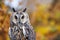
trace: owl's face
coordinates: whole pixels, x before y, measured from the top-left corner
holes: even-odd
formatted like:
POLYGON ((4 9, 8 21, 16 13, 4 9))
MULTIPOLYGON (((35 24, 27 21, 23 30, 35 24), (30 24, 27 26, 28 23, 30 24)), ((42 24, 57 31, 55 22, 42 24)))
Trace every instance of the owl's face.
POLYGON ((14 12, 12 15, 12 20, 15 24, 19 23, 23 23, 27 22, 29 18, 27 13, 25 12, 14 12))

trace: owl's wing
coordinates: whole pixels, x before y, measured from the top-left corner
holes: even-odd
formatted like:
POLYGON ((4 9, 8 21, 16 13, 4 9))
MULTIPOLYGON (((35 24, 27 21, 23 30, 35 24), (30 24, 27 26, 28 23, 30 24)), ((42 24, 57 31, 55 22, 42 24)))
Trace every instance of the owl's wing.
POLYGON ((26 35, 28 35, 27 38, 28 36, 28 40, 35 40, 35 32, 33 28, 30 24, 27 24, 25 25, 26 29, 25 31, 27 32, 26 35))

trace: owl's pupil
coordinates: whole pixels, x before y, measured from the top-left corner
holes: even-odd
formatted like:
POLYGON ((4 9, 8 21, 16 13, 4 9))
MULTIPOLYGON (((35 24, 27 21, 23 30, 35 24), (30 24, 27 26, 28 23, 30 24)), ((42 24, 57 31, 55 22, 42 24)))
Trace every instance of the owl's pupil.
POLYGON ((15 19, 17 19, 17 16, 15 16, 15 19))
POLYGON ((20 17, 23 19, 24 19, 24 16, 20 17))

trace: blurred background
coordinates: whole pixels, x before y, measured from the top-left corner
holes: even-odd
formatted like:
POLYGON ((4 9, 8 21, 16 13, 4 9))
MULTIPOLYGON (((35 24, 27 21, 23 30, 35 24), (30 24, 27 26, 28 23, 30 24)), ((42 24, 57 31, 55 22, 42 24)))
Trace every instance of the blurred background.
POLYGON ((8 29, 10 26, 10 16, 12 12, 11 9, 13 7, 17 10, 19 10, 19 11, 24 9, 26 6, 27 10, 28 15, 29 13, 30 21, 31 23, 34 28, 34 29, 36 33, 36 40, 60 40, 60 0, 23 0, 23 3, 22 1, 18 2, 17 0, 13 1, 14 0, 0 0, 0 40, 10 40, 8 34, 8 29), (17 1, 16 2, 16 3, 13 2, 17 1), (17 7, 16 5, 17 3, 17 7), (19 4, 19 5, 18 6, 18 4, 19 4), (13 5, 14 6, 12 6, 12 5, 13 5))

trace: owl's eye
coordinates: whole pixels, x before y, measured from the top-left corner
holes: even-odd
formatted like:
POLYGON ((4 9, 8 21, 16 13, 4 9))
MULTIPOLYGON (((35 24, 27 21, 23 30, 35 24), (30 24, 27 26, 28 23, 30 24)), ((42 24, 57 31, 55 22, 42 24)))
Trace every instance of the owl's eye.
POLYGON ((20 18, 23 19, 24 19, 24 15, 20 18))
POLYGON ((15 19, 17 19, 17 16, 15 14, 15 19))

